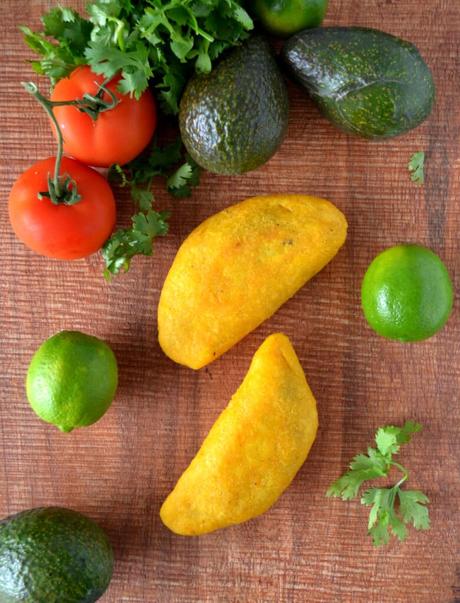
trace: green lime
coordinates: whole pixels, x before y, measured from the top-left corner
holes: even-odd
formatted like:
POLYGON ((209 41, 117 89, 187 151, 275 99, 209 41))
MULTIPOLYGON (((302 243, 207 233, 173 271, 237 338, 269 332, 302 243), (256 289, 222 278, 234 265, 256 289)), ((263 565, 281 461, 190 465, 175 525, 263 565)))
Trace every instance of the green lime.
POLYGON ((319 26, 323 20, 327 10, 328 0, 255 0, 252 7, 252 11, 259 19, 266 30, 273 34, 286 37, 305 29, 319 26))
POLYGON ((32 408, 41 419, 56 426, 64 432, 69 432, 76 428, 91 425, 101 418, 110 406, 115 395, 118 381, 118 372, 116 359, 110 347, 98 338, 75 331, 63 331, 51 337, 43 343, 34 355, 28 369, 26 384, 27 396, 32 408))
POLYGON ((387 338, 407 342, 419 341, 431 337, 444 326, 452 310, 453 298, 453 287, 446 267, 437 255, 425 247, 412 244, 402 244, 388 249, 377 256, 370 265, 363 279, 361 294, 363 311, 370 326, 379 334, 387 338))

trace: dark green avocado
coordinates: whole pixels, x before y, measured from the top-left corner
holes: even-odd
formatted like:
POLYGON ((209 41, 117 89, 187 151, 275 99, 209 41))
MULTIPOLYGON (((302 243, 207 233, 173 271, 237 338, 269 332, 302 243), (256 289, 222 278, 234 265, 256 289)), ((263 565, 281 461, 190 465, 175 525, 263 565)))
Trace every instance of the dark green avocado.
POLYGON ((265 163, 276 152, 286 133, 288 118, 288 98, 285 84, 267 43, 263 38, 255 37, 234 50, 216 66, 210 74, 194 76, 187 85, 180 104, 179 122, 182 138, 188 152, 197 163, 208 171, 223 174, 239 174, 255 169, 265 163))
POLYGON ((49 507, 28 510, 0 521, 0 603, 93 603, 99 599, 107 589, 112 576, 114 559, 111 546, 104 532, 96 523, 77 512, 68 509, 49 507))
POLYGON ((385 138, 399 135, 419 125, 431 112, 435 95, 435 89, 431 72, 415 45, 379 30, 356 27, 330 27, 303 31, 289 39, 283 48, 282 55, 294 77, 306 88, 325 116, 342 130, 368 138, 385 138))

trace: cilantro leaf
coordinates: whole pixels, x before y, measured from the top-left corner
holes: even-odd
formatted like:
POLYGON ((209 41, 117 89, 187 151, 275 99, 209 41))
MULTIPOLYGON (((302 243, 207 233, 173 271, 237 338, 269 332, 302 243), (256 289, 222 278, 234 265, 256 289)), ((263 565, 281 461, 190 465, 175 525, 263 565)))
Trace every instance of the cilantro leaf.
POLYGON ((407 443, 410 441, 411 435, 421 430, 421 425, 408 420, 402 427, 388 426, 379 428, 375 438, 378 450, 385 456, 394 454, 398 452, 401 444, 407 443))
POLYGON ((192 166, 187 162, 179 167, 167 180, 167 186, 168 190, 175 190, 177 191, 183 188, 192 175, 192 166))
POLYGON ((107 26, 110 22, 117 22, 124 8, 126 10, 131 2, 125 2, 123 3, 118 0, 97 0, 87 5, 86 10, 91 17, 93 22, 98 25, 103 27, 107 26))
POLYGON ((167 234, 168 230, 168 225, 165 220, 169 217, 169 212, 157 212, 152 209, 150 209, 145 213, 140 212, 132 217, 133 229, 142 243, 142 253, 149 256, 152 252, 152 241, 157 236, 163 236, 167 234))
POLYGON ((252 20, 248 13, 240 6, 236 3, 233 3, 233 14, 236 20, 242 25, 245 30, 252 30, 253 26, 252 20))
POLYGON ((381 454, 385 456, 390 455, 397 453, 399 449, 399 445, 397 439, 396 428, 390 426, 378 428, 375 439, 377 447, 381 454))
POLYGON ((373 544, 377 547, 388 544, 390 540, 390 534, 388 530, 389 518, 387 514, 381 514, 378 522, 376 525, 369 529, 369 533, 372 537, 373 544))
POLYGON ((418 530, 424 530, 429 529, 430 525, 429 514, 428 509, 425 505, 429 503, 428 497, 422 492, 415 490, 399 490, 398 494, 400 505, 400 511, 405 522, 406 523, 411 523, 418 530))
POLYGON ((114 77, 118 72, 122 72, 122 78, 118 87, 121 92, 134 95, 138 99, 148 86, 148 81, 152 74, 148 58, 148 51, 143 45, 139 43, 130 51, 123 51, 117 48, 103 46, 94 42, 90 42, 85 52, 85 56, 95 73, 101 74, 108 78, 114 77))
POLYGON ((388 543, 390 538, 390 529, 400 540, 404 540, 407 535, 407 529, 404 524, 395 512, 395 499, 398 489, 392 488, 372 488, 364 493, 361 499, 362 504, 372 506, 369 516, 368 527, 369 532, 373 539, 374 546, 378 546, 388 543))
POLYGON ((397 439, 399 444, 403 444, 407 443, 411 440, 411 436, 416 433, 420 432, 422 429, 422 425, 418 423, 411 421, 407 421, 401 428, 395 428, 398 429, 397 439))
POLYGON ((73 53, 81 56, 90 38, 93 27, 91 23, 87 20, 82 18, 75 10, 62 7, 57 7, 52 9, 47 13, 43 15, 42 20, 45 36, 53 37, 61 43, 65 41, 67 46, 73 53))
POLYGON ((133 184, 131 187, 131 196, 133 200, 141 211, 148 211, 152 205, 154 198, 153 192, 149 189, 143 188, 133 184))
POLYGON ((370 456, 360 454, 354 457, 350 464, 350 470, 332 484, 327 492, 327 496, 333 496, 340 497, 344 500, 349 500, 356 497, 363 482, 385 476, 388 470, 387 461, 373 449, 369 449, 370 456))
POLYGON ((185 197, 190 196, 192 188, 200 184, 201 169, 191 157, 187 154, 186 160, 167 180, 167 189, 174 197, 185 197))
POLYGON ((184 146, 179 136, 175 141, 161 148, 155 142, 146 154, 144 153, 125 166, 113 165, 108 177, 122 186, 130 186, 133 200, 137 202, 141 209, 145 209, 145 204, 154 200, 150 190, 154 176, 162 176, 166 178, 166 188, 175 197, 189 196, 193 187, 199 185, 201 169, 188 154, 184 154, 184 146))
POLYGON ((408 479, 408 472, 404 467, 392 459, 393 455, 398 453, 401 445, 410 441, 412 435, 421 430, 421 425, 408 420, 402 427, 390 426, 381 427, 377 430, 375 438, 377 449, 368 448, 368 453, 356 455, 350 464, 350 469, 330 486, 326 495, 340 497, 344 500, 349 500, 357 497, 362 484, 366 481, 387 476, 393 466, 399 469, 403 474, 402 478, 392 487, 384 488, 371 488, 365 491, 361 498, 361 503, 371 507, 368 523, 368 530, 376 547, 389 543, 392 534, 400 540, 404 540, 407 536, 407 524, 411 523, 417 529, 428 529, 430 524, 428 510, 425 505, 429 502, 427 497, 420 491, 408 491, 401 488, 402 484, 408 479))
POLYGON ((132 228, 118 229, 104 245, 102 249, 102 254, 106 267, 104 273, 105 277, 109 280, 114 275, 118 274, 122 271, 126 272, 129 269, 132 258, 137 255, 152 255, 153 251, 153 242, 156 237, 166 235, 168 231, 168 227, 167 220, 169 216, 168 212, 157 212, 150 208, 147 213, 141 212, 135 214, 132 218, 132 228))
POLYGON ((422 151, 413 154, 408 164, 408 168, 410 173, 411 179, 414 183, 422 185, 424 182, 424 169, 425 153, 422 151))
POLYGON ((49 76, 52 85, 67 75, 78 66, 85 63, 84 50, 89 41, 93 27, 92 23, 80 16, 75 10, 61 7, 56 7, 44 14, 41 19, 43 26, 43 32, 34 32, 29 28, 22 25, 19 29, 23 34, 26 44, 36 53, 42 57, 32 62, 33 69, 38 73, 49 76), (48 38, 54 38, 54 43, 48 38))
POLYGON ((180 161, 182 157, 183 145, 179 136, 176 140, 163 147, 154 144, 150 150, 147 164, 152 171, 157 175, 161 175, 166 170, 180 161))

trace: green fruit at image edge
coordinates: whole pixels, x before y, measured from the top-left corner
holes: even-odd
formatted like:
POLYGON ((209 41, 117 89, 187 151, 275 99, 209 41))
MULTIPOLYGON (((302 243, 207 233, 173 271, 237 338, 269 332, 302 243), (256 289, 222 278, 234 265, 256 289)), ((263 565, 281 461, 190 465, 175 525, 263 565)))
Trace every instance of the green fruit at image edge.
POLYGON ((114 562, 113 550, 105 533, 95 522, 81 514, 72 510, 54 507, 30 509, 0 521, 0 603, 94 603, 101 597, 108 587, 112 577, 114 562))
POLYGON ((359 27, 327 27, 303 31, 291 37, 283 47, 282 56, 290 72, 299 83, 306 88, 313 100, 326 118, 339 128, 349 133, 372 139, 386 138, 400 135, 422 123, 431 112, 435 96, 435 88, 431 72, 416 47, 411 43, 379 30, 359 27))
POLYGON ((27 397, 32 408, 41 419, 58 427, 61 431, 69 432, 76 428, 91 425, 100 419, 110 406, 115 395, 118 381, 118 372, 116 359, 110 347, 98 338, 75 331, 63 331, 51 337, 42 344, 33 357, 28 370, 26 383, 27 397))
POLYGON ((449 318, 453 303, 453 287, 446 267, 437 255, 427 248, 417 245, 405 244, 389 248, 376 257, 370 265, 363 279, 361 292, 362 306, 367 322, 379 334, 387 338, 407 342, 419 341, 429 338, 441 329, 449 318))
POLYGON ((322 22, 325 16, 328 4, 328 0, 255 0, 252 4, 252 12, 259 20, 267 31, 275 35, 286 37, 305 29, 319 26, 322 22))

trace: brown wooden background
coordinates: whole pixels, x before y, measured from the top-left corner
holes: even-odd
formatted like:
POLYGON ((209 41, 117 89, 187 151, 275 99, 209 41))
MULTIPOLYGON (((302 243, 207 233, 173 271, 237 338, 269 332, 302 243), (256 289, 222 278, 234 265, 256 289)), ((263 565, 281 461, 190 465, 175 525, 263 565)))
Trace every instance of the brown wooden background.
MULTIPOLYGON (((28 252, 12 235, 7 216, 7 195, 14 180, 23 169, 54 151, 47 119, 20 88, 19 81, 32 77, 25 60, 30 57, 17 31, 17 24, 37 25, 40 13, 53 3, 42 0, 2 0, 0 9, 1 45, 1 202, 0 225, 1 264, 0 403, 0 516, 38 505, 67 505, 93 516, 107 529, 115 547, 117 562, 113 583, 103 600, 107 603, 197 602, 230 603, 453 603, 460 600, 458 573, 459 452, 460 326, 458 304, 445 330, 427 342, 411 345, 393 344, 374 335, 366 326, 359 305, 360 282, 368 262, 384 247, 409 240, 431 246, 446 261, 460 294, 460 114, 459 110, 460 6, 458 0, 331 0, 327 24, 353 24, 380 27, 416 42, 433 69, 439 94, 433 115, 422 127, 404 137, 382 143, 371 143, 340 134, 323 120, 302 91, 290 84, 292 104, 289 136, 277 155, 263 168, 242 177, 205 176, 192 198, 175 202, 158 193, 159 205, 174 207, 170 236, 158 242, 155 258, 136 259, 130 273, 107 285, 102 278, 99 258, 68 263, 46 260, 28 252), (225 206, 251 195, 277 191, 312 193, 332 200, 346 213, 350 226, 347 244, 335 260, 264 325, 204 371, 195 372, 175 365, 163 355, 156 341, 156 306, 163 279, 181 241, 201 220, 225 206), (161 525, 158 515, 160 504, 194 454, 206 432, 240 382, 257 347, 269 333, 281 330, 291 336, 319 405, 320 431, 309 459, 277 505, 264 516, 246 524, 200 538, 178 538, 161 525), (118 356, 121 378, 119 393, 109 413, 93 427, 66 435, 39 421, 26 404, 23 382, 29 359, 42 340, 64 328, 83 330, 108 340, 118 356), (432 531, 412 534, 407 542, 375 550, 366 534, 367 511, 358 504, 325 499, 326 486, 342 472, 349 458, 370 443, 376 426, 408 418, 420 420, 426 428, 404 452, 404 461, 412 471, 411 485, 427 492, 431 499, 432 531), (423 188, 411 184, 405 167, 412 152, 423 149, 427 151, 427 180, 423 188)), ((129 215, 129 203, 120 208, 121 222, 129 215)))

